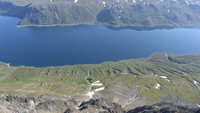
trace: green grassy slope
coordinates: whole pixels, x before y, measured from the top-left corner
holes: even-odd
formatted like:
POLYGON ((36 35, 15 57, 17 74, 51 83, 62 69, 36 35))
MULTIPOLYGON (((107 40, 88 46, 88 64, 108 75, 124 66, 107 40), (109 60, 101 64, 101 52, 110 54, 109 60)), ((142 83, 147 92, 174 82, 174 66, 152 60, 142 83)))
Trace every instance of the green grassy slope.
MULTIPOLYGON (((108 62, 100 64, 94 65, 76 65, 72 66, 50 67, 41 68, 23 67, 9 67, 4 64, 0 64, 0 86, 1 92, 12 94, 21 93, 34 96, 38 96, 46 94, 55 95, 63 95, 78 96, 86 94, 92 82, 99 80, 102 82, 106 89, 100 93, 105 96, 109 97, 109 92, 114 89, 116 93, 123 89, 127 89, 131 91, 136 89, 147 101, 152 102, 159 101, 164 98, 170 96, 175 99, 180 98, 189 102, 193 103, 197 103, 200 99, 200 89, 198 85, 194 84, 194 81, 200 82, 200 55, 177 55, 165 54, 157 53, 148 58, 137 59, 120 61, 118 62, 108 62), (156 84, 160 84, 162 86, 158 89, 155 89, 156 84), (91 78, 91 81, 86 80, 87 78, 91 78), (119 88, 113 87, 119 85, 119 88)), ((124 92, 126 94, 120 95, 122 96, 129 95, 124 92)))

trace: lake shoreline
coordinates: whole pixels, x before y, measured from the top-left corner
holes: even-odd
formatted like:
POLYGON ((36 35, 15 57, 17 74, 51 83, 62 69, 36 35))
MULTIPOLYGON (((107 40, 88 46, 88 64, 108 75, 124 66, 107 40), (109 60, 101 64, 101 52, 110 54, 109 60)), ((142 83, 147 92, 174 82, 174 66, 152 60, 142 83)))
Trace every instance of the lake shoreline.
POLYGON ((124 59, 113 61, 105 61, 100 63, 88 64, 71 64, 73 65, 68 64, 64 65, 50 66, 35 66, 21 65, 12 65, 11 63, 7 63, 0 61, 1 64, 4 64, 8 66, 9 68, 14 67, 19 67, 34 68, 51 68, 60 67, 73 66, 71 67, 76 66, 87 66, 96 65, 100 65, 108 63, 118 63, 120 62, 132 60, 145 59, 151 58, 151 56, 153 56, 155 54, 168 54, 180 56, 180 55, 182 56, 187 55, 185 56, 192 55, 196 55, 200 54, 200 53, 185 54, 175 54, 164 52, 154 52, 156 53, 152 53, 150 56, 146 57, 132 58, 128 59, 124 59))
MULTIPOLYGON (((169 29, 180 28, 184 28, 188 26, 181 26, 183 27, 179 26, 161 25, 155 26, 157 25, 153 26, 140 26, 136 25, 124 26, 118 26, 112 25, 101 23, 97 24, 99 23, 95 24, 97 23, 93 24, 89 23, 80 23, 78 24, 57 24, 41 25, 19 25, 18 23, 17 27, 40 27, 38 28, 47 27, 68 27, 83 26, 104 26, 110 29, 116 30, 129 29, 138 30, 136 29, 141 30, 147 30, 162 29, 169 29)), ((193 26, 189 26, 187 27, 191 27, 193 26)))
POLYGON ((69 27, 84 26, 104 26, 110 29, 115 30, 120 30, 129 29, 138 31, 147 30, 157 30, 155 29, 164 30, 172 29, 181 28, 196 28, 200 27, 200 25, 190 26, 176 26, 166 25, 150 26, 139 26, 135 25, 125 26, 118 26, 101 23, 97 24, 92 24, 88 23, 84 24, 85 23, 81 23, 79 24, 58 24, 42 25, 17 25, 16 27, 22 28, 29 27, 36 27, 40 28, 51 27, 69 27))
MULTIPOLYGON (((104 23, 93 22, 91 23, 85 23, 69 24, 56 24, 40 25, 32 25, 34 24, 26 25, 20 25, 19 23, 15 26, 19 28, 32 27, 36 27, 40 28, 47 27, 68 27, 83 26, 104 26, 110 29, 115 30, 131 29, 140 31, 141 30, 151 30, 160 29, 160 30, 164 29, 168 29, 183 28, 195 28, 200 26, 200 25, 187 25, 183 26, 179 25, 154 25, 150 26, 134 25, 112 25, 104 23)), ((8 16, 6 15, 1 15, 0 13, 0 16, 4 17, 15 18, 19 19, 21 22, 21 19, 17 17, 8 16)))

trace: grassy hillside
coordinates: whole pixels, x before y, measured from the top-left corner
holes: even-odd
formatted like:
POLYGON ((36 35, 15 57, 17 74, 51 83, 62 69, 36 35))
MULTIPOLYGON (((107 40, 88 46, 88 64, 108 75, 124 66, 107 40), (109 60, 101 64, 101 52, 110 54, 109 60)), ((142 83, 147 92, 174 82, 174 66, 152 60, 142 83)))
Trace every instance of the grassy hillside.
MULTIPOLYGON (((120 61, 118 62, 108 62, 100 64, 94 65, 76 65, 72 66, 50 67, 41 68, 25 67, 9 67, 3 63, 0 64, 0 86, 1 92, 5 93, 12 94, 20 93, 33 96, 48 95, 66 95, 79 98, 89 98, 85 95, 88 91, 91 84, 99 79, 105 88, 105 90, 101 91, 94 95, 94 98, 101 97, 106 97, 118 102, 123 105, 129 104, 127 99, 134 98, 139 102, 144 101, 148 103, 155 102, 167 99, 176 102, 181 102, 198 103, 200 100, 200 86, 196 83, 200 83, 200 55, 177 55, 165 54, 157 53, 148 58, 137 59, 120 61), (160 85, 158 88, 158 84, 160 85)), ((93 87, 94 90, 100 87, 93 87)))

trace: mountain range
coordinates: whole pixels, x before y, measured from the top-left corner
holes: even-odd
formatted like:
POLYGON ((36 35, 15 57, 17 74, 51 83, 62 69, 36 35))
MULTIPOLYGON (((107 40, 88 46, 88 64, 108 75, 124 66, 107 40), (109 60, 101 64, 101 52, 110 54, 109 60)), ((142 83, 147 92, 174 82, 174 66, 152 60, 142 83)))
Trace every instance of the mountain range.
POLYGON ((130 26, 141 27, 159 27, 165 26, 176 27, 195 26, 200 25, 200 2, 197 0, 39 0, 41 1, 35 0, 0 0, 0 15, 12 16, 20 18, 21 20, 19 23, 20 26, 42 26, 65 25, 70 26, 74 25, 85 24, 90 24, 92 25, 97 24, 101 24, 109 26, 120 27, 130 26))

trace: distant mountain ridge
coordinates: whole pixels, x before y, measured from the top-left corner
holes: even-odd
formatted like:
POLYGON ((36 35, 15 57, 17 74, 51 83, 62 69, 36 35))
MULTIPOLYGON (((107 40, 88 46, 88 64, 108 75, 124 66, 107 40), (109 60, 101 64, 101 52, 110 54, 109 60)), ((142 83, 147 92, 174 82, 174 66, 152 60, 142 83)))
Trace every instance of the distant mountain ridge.
POLYGON ((33 0, 23 0, 25 1, 17 0, 0 0, 0 14, 2 15, 13 16, 21 18, 19 25, 24 26, 38 26, 61 25, 67 25, 90 24, 102 24, 110 26, 120 27, 129 26, 153 27, 158 26, 169 26, 173 27, 188 26, 195 26, 200 25, 200 1, 196 0, 135 0, 39 0, 41 1, 33 0))

